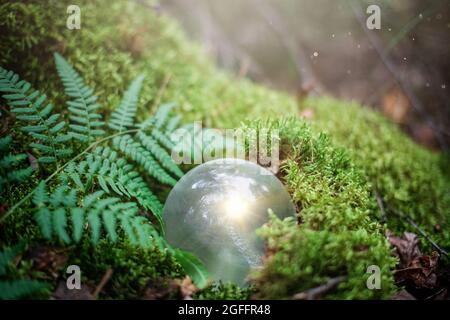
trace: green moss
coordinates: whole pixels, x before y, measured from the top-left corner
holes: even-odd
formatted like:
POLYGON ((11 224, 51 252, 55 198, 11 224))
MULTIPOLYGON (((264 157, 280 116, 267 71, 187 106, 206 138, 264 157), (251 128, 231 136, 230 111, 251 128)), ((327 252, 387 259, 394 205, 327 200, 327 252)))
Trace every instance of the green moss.
MULTIPOLYGON (((312 108, 314 112, 314 119, 311 123, 315 129, 327 132, 334 144, 346 149, 352 161, 362 172, 365 178, 380 195, 390 204, 412 217, 415 222, 444 248, 450 249, 450 188, 449 162, 445 155, 428 151, 416 144, 402 133, 399 129, 376 112, 370 111, 354 103, 345 103, 329 98, 314 98, 306 100, 303 104, 303 108, 312 108)), ((398 231, 405 230, 417 232, 403 221, 399 221, 395 216, 389 216, 388 226, 398 231)), ((431 250, 429 243, 425 241, 421 244, 431 250)))
POLYGON ((180 109, 186 120, 204 120, 206 126, 232 126, 238 124, 247 117, 253 117, 263 111, 266 116, 279 114, 280 106, 283 106, 283 114, 287 114, 295 109, 295 103, 290 97, 266 90, 243 79, 233 84, 227 74, 217 71, 201 49, 187 40, 173 21, 135 2, 97 0, 93 1, 79 1, 82 17, 82 25, 80 30, 70 30, 65 27, 67 17, 66 10, 71 1, 52 1, 24 3, 15 2, 0 6, 0 13, 10 18, 0 22, 3 32, 9 36, 1 45, 8 50, 0 55, 0 64, 4 67, 14 70, 46 92, 61 106, 64 100, 62 87, 57 78, 52 56, 54 51, 61 52, 81 73, 89 86, 96 88, 101 104, 110 108, 118 104, 121 92, 132 79, 142 72, 146 75, 146 81, 141 96, 141 101, 145 107, 141 113, 148 115, 166 77, 170 77, 170 81, 161 98, 165 101, 174 101, 179 103, 180 109), (17 19, 23 23, 17 24, 17 19))
MULTIPOLYGON (((295 119, 262 123, 282 131, 282 154, 286 156, 282 171, 286 185, 298 207, 302 224, 275 221, 261 230, 272 255, 265 267, 255 276, 259 297, 288 298, 293 294, 321 284, 331 277, 342 275, 348 277, 326 298, 386 298, 394 289, 390 271, 395 263, 383 234, 386 226, 379 224, 380 216, 372 190, 377 189, 389 203, 408 213, 445 248, 450 249, 448 226, 450 209, 448 163, 440 155, 429 152, 418 146, 378 114, 356 105, 327 98, 311 98, 301 103, 300 108, 312 108, 315 113, 310 127, 295 119), (382 270, 382 290, 368 290, 365 286, 367 265, 378 264, 382 270), (329 135, 318 135, 325 130, 329 135)), ((228 127, 238 126, 242 121, 257 118, 277 118, 298 113, 298 101, 286 94, 272 91, 217 70, 198 46, 189 42, 174 22, 135 2, 96 0, 77 1, 82 13, 82 30, 68 30, 65 26, 69 1, 54 0, 50 1, 10 1, 0 4, 2 39, 0 43, 0 65, 15 71, 49 96, 60 111, 65 112, 63 88, 57 76, 52 56, 54 50, 62 53, 79 71, 100 98, 99 102, 108 110, 116 106, 125 87, 134 77, 143 72, 146 76, 140 103, 140 117, 149 116, 157 100, 177 102, 185 121, 202 120, 205 126, 228 127), (163 91, 163 83, 170 78, 163 91)), ((182 276, 179 267, 163 253, 132 248, 124 242, 113 245, 103 241, 96 249, 87 244, 73 248, 71 261, 79 263, 87 280, 96 285, 109 267, 115 271, 101 298, 138 298, 148 280, 182 276)), ((26 205, 2 226, 2 241, 11 242, 19 236, 38 241, 28 210, 26 205)), ((197 293, 197 298, 245 298, 248 293, 232 286, 219 285, 197 293)), ((34 181, 11 194, 9 203, 13 203, 34 186, 34 181)), ((409 226, 390 217, 388 227, 398 231, 411 230, 409 226)), ((19 140, 15 146, 24 148, 25 140, 19 140)))
POLYGON ((297 119, 267 122, 262 125, 258 122, 247 126, 279 129, 282 146, 293 146, 283 162, 282 171, 286 185, 299 209, 300 226, 293 219, 283 222, 274 220, 259 231, 266 240, 269 256, 265 266, 262 270, 255 273, 258 296, 264 298, 289 298, 294 294, 323 284, 330 278, 338 276, 347 277, 339 286, 337 291, 328 294, 326 298, 355 298, 359 299, 372 298, 387 298, 394 292, 394 285, 391 271, 397 260, 390 256, 391 250, 384 236, 384 228, 376 220, 376 207, 370 195, 370 187, 353 165, 345 150, 332 147, 327 136, 323 134, 316 136, 311 132, 310 126, 297 119), (382 290, 369 290, 366 286, 367 277, 366 270, 369 265, 378 265, 382 271, 382 290))
POLYGON ((212 285, 194 294, 193 298, 201 300, 245 300, 250 298, 254 292, 253 288, 242 288, 232 283, 214 282, 212 285))
POLYGON ((101 280, 109 268, 114 272, 98 298, 111 299, 142 299, 147 284, 152 281, 162 282, 166 279, 175 278, 183 278, 184 274, 181 268, 170 255, 157 249, 146 249, 131 245, 123 236, 117 243, 112 243, 106 240, 102 240, 95 247, 88 239, 84 239, 83 243, 72 250, 69 258, 68 263, 80 266, 84 283, 88 283, 95 287, 101 280))

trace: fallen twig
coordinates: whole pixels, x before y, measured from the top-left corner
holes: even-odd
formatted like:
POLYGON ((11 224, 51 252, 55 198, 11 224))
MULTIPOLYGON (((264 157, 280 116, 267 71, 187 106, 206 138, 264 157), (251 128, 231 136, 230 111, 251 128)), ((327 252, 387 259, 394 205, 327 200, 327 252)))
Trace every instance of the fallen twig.
POLYGON ((375 191, 375 195, 379 209, 380 209, 382 215, 382 219, 386 224, 387 220, 387 215, 385 211, 383 199, 381 197, 378 191, 376 189, 375 191))
POLYGON ((439 253, 448 257, 448 253, 432 240, 429 235, 418 226, 410 216, 389 205, 390 204, 386 204, 388 209, 400 218, 405 220, 419 232, 426 240, 430 242, 430 243, 439 253))
POLYGON ((329 279, 326 283, 317 287, 296 294, 291 298, 294 300, 314 300, 319 298, 325 294, 332 290, 340 283, 346 279, 346 277, 344 276, 340 276, 333 278, 329 279))
POLYGON ((382 213, 383 217, 387 218, 386 212, 385 209, 385 204, 387 208, 387 209, 393 213, 400 218, 405 220, 419 232, 425 239, 431 243, 431 244, 439 253, 448 257, 448 253, 432 240, 428 234, 420 228, 410 216, 406 214, 386 203, 379 193, 376 190, 375 193, 378 205, 382 213))
POLYGON ((111 277, 113 273, 113 271, 110 267, 105 273, 100 282, 97 286, 95 290, 92 295, 94 298, 95 299, 96 299, 98 295, 102 290, 111 277))
POLYGON ((166 74, 161 85, 159 89, 155 100, 152 106, 151 107, 150 112, 151 114, 155 112, 161 101, 162 96, 164 93, 171 79, 172 75, 170 74, 166 74))

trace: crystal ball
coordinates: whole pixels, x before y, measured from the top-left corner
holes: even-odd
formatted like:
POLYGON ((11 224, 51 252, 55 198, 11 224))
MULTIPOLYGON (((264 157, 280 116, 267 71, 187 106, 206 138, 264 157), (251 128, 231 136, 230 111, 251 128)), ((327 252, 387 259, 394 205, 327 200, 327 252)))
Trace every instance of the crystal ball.
POLYGON ((264 249, 264 242, 254 231, 268 221, 268 210, 271 209, 278 217, 283 218, 295 215, 295 210, 288 193, 281 182, 272 173, 260 166, 248 161, 237 159, 219 159, 207 162, 194 168, 181 178, 170 193, 165 204, 163 215, 166 239, 171 245, 192 252, 203 262, 213 280, 230 281, 240 285, 245 285, 247 276, 251 268, 257 268, 261 266, 264 249))

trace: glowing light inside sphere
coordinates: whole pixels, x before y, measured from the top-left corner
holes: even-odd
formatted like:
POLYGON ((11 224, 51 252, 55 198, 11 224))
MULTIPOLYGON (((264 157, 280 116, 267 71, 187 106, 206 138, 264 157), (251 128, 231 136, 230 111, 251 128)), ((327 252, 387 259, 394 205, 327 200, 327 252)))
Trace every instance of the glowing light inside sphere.
POLYGON ((249 204, 239 196, 230 196, 224 203, 226 213, 229 218, 236 220, 242 220, 246 214, 249 214, 249 204))
POLYGON ((237 159, 219 159, 202 164, 193 169, 180 179, 168 196, 164 209, 163 216, 166 239, 172 245, 192 252, 204 263, 213 279, 232 282, 243 285, 251 268, 260 267, 264 253, 264 244, 262 239, 256 235, 255 231, 268 221, 268 209, 272 209, 275 214, 281 218, 295 215, 295 211, 289 195, 280 181, 269 171, 253 163, 237 159))

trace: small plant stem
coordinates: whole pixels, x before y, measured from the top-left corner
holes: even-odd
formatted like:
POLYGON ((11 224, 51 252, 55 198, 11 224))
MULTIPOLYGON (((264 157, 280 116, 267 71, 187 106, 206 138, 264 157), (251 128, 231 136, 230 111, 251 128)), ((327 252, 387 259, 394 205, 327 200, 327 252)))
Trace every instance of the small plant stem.
POLYGON ((427 233, 420 228, 410 216, 396 209, 389 205, 387 205, 388 209, 400 218, 405 220, 421 234, 426 240, 430 242, 430 243, 439 253, 448 257, 448 253, 432 240, 427 233))
POLYGON ((170 73, 165 75, 163 82, 159 89, 155 100, 153 104, 150 109, 150 114, 154 114, 161 101, 163 95, 172 77, 172 76, 170 73))
MULTIPOLYGON (((142 129, 134 129, 126 131, 117 133, 113 135, 108 136, 89 145, 85 150, 74 157, 63 165, 57 168, 58 169, 43 181, 46 183, 56 176, 68 165, 82 157, 92 149, 96 147, 97 145, 121 135, 139 132, 142 129)), ((4 220, 32 196, 36 190, 35 188, 19 201, 0 218, 0 224, 4 222, 4 220)))
POLYGON ((449 256, 448 252, 440 247, 437 243, 433 241, 427 233, 421 229, 413 219, 408 215, 393 207, 387 203, 385 201, 379 193, 375 190, 375 195, 380 209, 384 217, 388 218, 385 211, 385 207, 389 211, 395 214, 398 218, 403 219, 407 222, 421 234, 441 255, 449 256))
POLYGON ((384 208, 384 202, 382 198, 377 190, 375 190, 375 194, 376 200, 382 215, 382 219, 384 223, 387 223, 387 215, 384 208))

